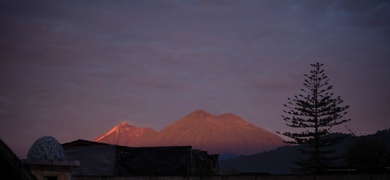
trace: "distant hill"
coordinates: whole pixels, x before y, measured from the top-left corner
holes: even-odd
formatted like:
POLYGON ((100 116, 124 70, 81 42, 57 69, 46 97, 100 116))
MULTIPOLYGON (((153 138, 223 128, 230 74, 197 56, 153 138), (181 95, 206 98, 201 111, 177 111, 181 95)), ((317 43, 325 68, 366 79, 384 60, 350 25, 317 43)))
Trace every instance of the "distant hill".
MULTIPOLYGON (((291 168, 295 167, 295 164, 292 163, 293 160, 297 160, 301 155, 299 152, 299 146, 285 146, 269 151, 252 155, 245 156, 241 156, 233 159, 223 160, 220 161, 220 173, 239 172, 260 172, 276 174, 286 174, 291 173, 291 168)), ((343 142, 335 146, 336 153, 335 154, 339 156, 344 157, 344 156, 351 145, 356 144, 360 138, 368 139, 379 142, 383 144, 390 150, 390 129, 386 130, 380 131, 372 135, 362 136, 358 137, 349 135, 343 142)), ((343 166, 344 160, 345 159, 341 159, 338 163, 343 166)))
POLYGON ((269 150, 285 145, 282 138, 262 128, 258 127, 231 113, 227 113, 217 116, 213 115, 208 112, 201 110, 196 110, 165 128, 158 133, 146 128, 140 129, 130 125, 118 125, 94 141, 131 146, 184 146, 189 145, 197 149, 205 150, 211 153, 226 154, 245 155, 252 154, 269 150), (121 130, 121 127, 127 127, 129 130, 121 130), (139 131, 141 133, 130 133, 139 131))

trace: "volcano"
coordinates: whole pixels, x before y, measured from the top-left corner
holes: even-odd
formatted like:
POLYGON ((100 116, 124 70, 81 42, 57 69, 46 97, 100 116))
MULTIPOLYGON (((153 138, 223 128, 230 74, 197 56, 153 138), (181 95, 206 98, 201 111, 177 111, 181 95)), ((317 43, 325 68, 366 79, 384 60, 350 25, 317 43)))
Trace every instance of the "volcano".
POLYGON ((104 134, 95 139, 94 141, 99 142, 113 144, 125 146, 134 146, 134 142, 138 141, 140 138, 152 136, 153 137, 158 133, 157 131, 151 128, 142 127, 142 128, 127 124, 126 121, 123 121, 104 134))
POLYGON ((193 148, 205 150, 211 153, 245 155, 267 151, 284 145, 283 139, 277 135, 270 132, 262 128, 256 126, 236 115, 231 113, 227 113, 217 116, 203 110, 196 110, 158 132, 150 128, 139 128, 127 124, 123 122, 95 140, 95 141, 137 147, 160 146, 192 146, 193 148))

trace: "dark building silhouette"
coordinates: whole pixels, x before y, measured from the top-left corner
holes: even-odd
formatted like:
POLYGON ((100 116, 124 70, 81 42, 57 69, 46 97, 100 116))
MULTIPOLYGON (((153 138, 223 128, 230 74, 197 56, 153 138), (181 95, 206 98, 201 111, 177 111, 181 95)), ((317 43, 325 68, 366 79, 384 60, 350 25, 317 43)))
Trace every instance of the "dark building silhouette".
POLYGON ((190 146, 149 147, 131 147, 114 145, 90 141, 80 139, 72 142, 62 144, 66 156, 68 160, 79 160, 81 163, 80 167, 74 171, 73 176, 149 176, 153 175, 160 176, 179 176, 202 175, 209 175, 218 174, 219 168, 218 155, 210 155, 205 151, 198 150, 194 149, 190 146))
POLYGON ((22 162, 31 172, 37 179, 48 180, 71 180, 71 174, 80 164, 80 162, 76 160, 68 160, 65 155, 63 149, 61 145, 54 137, 48 136, 43 136, 35 141, 34 143, 30 148, 26 159, 22 160, 22 162))

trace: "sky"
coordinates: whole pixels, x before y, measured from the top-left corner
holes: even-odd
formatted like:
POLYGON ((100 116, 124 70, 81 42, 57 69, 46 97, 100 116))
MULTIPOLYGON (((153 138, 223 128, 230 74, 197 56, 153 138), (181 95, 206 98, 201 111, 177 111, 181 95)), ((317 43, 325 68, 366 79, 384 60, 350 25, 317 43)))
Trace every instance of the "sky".
POLYGON ((347 116, 351 121, 336 127, 334 131, 349 132, 348 128, 358 135, 370 134, 390 127, 390 1, 373 0, 338 0, 332 1, 288 0, 152 0, 114 1, 0 0, 0 137, 20 158, 25 158, 29 147, 40 137, 47 135, 53 136, 62 143, 80 139, 93 140, 122 121, 141 127, 149 127, 159 130, 200 108, 216 115, 228 112, 233 113, 254 124, 270 131, 290 131, 281 117, 287 98, 299 94, 304 82, 304 74, 311 70, 310 64, 321 62, 334 88, 333 92, 344 100, 343 105, 350 105, 347 116))

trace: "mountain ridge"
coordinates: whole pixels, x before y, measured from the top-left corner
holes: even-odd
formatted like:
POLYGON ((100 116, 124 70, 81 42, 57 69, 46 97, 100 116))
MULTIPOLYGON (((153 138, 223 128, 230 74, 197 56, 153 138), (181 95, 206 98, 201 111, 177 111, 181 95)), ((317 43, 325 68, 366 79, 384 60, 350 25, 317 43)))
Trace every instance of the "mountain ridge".
MULTIPOLYGON (((229 159, 225 159, 220 161, 220 171, 228 175, 231 172, 264 172, 274 174, 287 174, 291 173, 291 168, 296 168, 296 165, 292 162, 305 157, 298 149, 303 145, 297 145, 291 146, 283 146, 269 151, 248 155, 246 155, 229 159)), ((340 134, 343 135, 347 135, 345 139, 340 143, 334 146, 335 154, 336 155, 342 158, 337 164, 342 166, 345 165, 345 159, 348 149, 362 140, 371 140, 369 141, 382 144, 385 149, 387 149, 389 159, 390 157, 390 129, 385 129, 378 131, 374 134, 358 136, 347 134, 340 134)), ((367 148, 372 150, 371 146, 367 148)), ((378 155, 376 154, 370 158, 378 155)), ((359 149, 361 151, 365 150, 359 149)), ((390 159, 387 160, 390 162, 390 159)))

